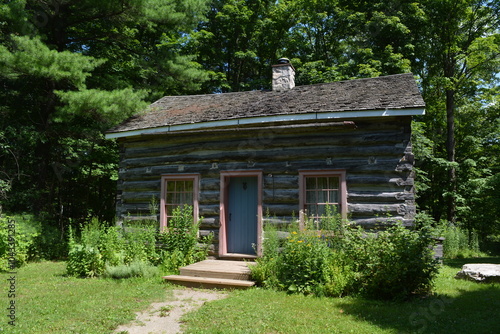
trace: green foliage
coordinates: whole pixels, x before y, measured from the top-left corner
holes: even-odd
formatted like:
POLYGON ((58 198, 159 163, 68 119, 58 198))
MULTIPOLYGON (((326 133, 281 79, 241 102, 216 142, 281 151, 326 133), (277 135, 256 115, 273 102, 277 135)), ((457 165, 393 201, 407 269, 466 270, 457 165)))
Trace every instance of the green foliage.
POLYGON ((105 271, 106 267, 118 267, 125 266, 135 262, 142 262, 146 264, 155 263, 158 258, 155 247, 156 239, 156 231, 152 228, 142 227, 123 231, 116 226, 107 227, 95 220, 81 229, 81 236, 77 239, 73 231, 70 232, 68 260, 67 267, 67 273, 72 276, 91 277, 102 275, 105 271))
POLYGON ((151 278, 159 275, 159 271, 157 267, 153 266, 142 261, 134 261, 129 264, 125 264, 114 266, 107 265, 103 274, 103 277, 107 278, 120 279, 138 277, 151 278))
POLYGON ((344 266, 344 260, 340 254, 330 248, 327 240, 323 238, 319 231, 307 231, 297 232, 293 231, 287 239, 277 265, 277 278, 281 288, 290 292, 296 292, 308 294, 313 293, 320 295, 339 296, 345 294, 345 289, 353 275, 348 266, 344 266))
POLYGON ((213 235, 211 234, 202 238, 198 243, 199 221, 194 223, 193 218, 192 207, 187 205, 174 208, 173 217, 169 220, 167 229, 158 235, 160 265, 165 273, 173 273, 177 272, 179 267, 187 265, 205 259, 208 254, 208 246, 212 243, 213 235))
POLYGON ((148 277, 159 270, 165 273, 174 273, 181 267, 205 259, 208 253, 208 248, 212 241, 212 234, 202 238, 198 243, 198 223, 193 223, 192 207, 186 205, 175 209, 167 231, 158 234, 156 227, 156 222, 147 221, 127 222, 125 227, 121 228, 114 226, 108 227, 96 220, 82 227, 79 238, 71 230, 69 241, 69 250, 67 266, 67 273, 71 276, 89 277, 100 276, 120 278, 143 276, 148 277), (160 269, 152 268, 157 265, 160 269))
POLYGON ((438 264, 434 258, 432 249, 433 239, 430 228, 424 227, 417 230, 409 230, 397 224, 375 234, 368 234, 361 229, 350 228, 343 223, 342 228, 339 224, 340 219, 333 211, 325 219, 324 226, 328 226, 332 229, 317 230, 306 221, 305 226, 313 228, 299 231, 292 230, 284 240, 279 239, 279 233, 283 233, 272 228, 266 227, 264 245, 264 256, 257 260, 257 265, 251 268, 253 277, 259 284, 269 288, 302 293, 329 296, 341 296, 349 294, 362 294, 375 299, 406 299, 416 294, 429 294, 438 270, 438 264))
POLYGON ((410 230, 397 224, 384 231, 379 232, 375 235, 366 235, 360 230, 346 235, 346 241, 344 250, 347 254, 358 276, 355 284, 362 293, 378 299, 405 299, 410 297, 414 294, 429 294, 432 288, 432 283, 438 272, 437 260, 433 258, 433 252, 430 246, 434 243, 433 236, 429 228, 423 227, 418 230, 410 230))
POLYGON ((118 156, 116 143, 103 139, 103 132, 137 112, 145 109, 148 103, 166 94, 178 94, 196 91, 207 78, 206 71, 194 60, 194 56, 183 49, 191 29, 202 19, 207 7, 207 0, 167 1, 152 0, 100 1, 91 0, 47 1, 4 1, 0 6, 0 194, 3 207, 11 212, 32 212, 45 217, 44 224, 61 227, 59 238, 63 239, 68 226, 88 221, 91 216, 109 222, 113 220, 118 156))
POLYGON ((183 207, 179 206, 173 210, 173 217, 169 220, 167 230, 161 234, 160 238, 164 251, 172 251, 176 249, 180 251, 185 255, 189 253, 197 244, 199 222, 193 222, 193 218, 192 207, 185 205, 183 207))
POLYGON ((0 272, 9 271, 16 271, 16 269, 26 264, 27 261, 33 257, 36 239, 40 234, 40 227, 37 226, 32 216, 5 216, 0 214, 0 272))
POLYGON ((444 257, 449 259, 458 258, 464 258, 481 256, 483 255, 480 250, 478 233, 475 231, 468 231, 453 225, 447 224, 442 230, 442 235, 445 239, 443 243, 443 247, 444 257))

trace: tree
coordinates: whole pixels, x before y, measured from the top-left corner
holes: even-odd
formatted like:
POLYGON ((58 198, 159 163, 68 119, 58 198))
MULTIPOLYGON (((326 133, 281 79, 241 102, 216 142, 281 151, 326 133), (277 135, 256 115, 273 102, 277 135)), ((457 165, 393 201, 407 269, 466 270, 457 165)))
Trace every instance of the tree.
MULTIPOLYGON (((500 35, 498 29, 500 21, 499 1, 463 0, 431 1, 421 1, 421 7, 425 15, 425 23, 419 34, 426 37, 420 43, 420 51, 416 67, 421 77, 428 112, 427 121, 430 135, 435 143, 445 143, 445 158, 448 162, 441 166, 447 169, 446 184, 441 184, 445 190, 444 195, 447 200, 445 204, 447 221, 455 222, 457 218, 456 203, 459 187, 457 176, 457 163, 466 160, 467 151, 461 157, 457 157, 457 115, 471 103, 480 108, 485 108, 475 102, 480 92, 497 83, 500 66, 500 35), (442 132, 443 120, 446 124, 442 132)), ((441 153, 439 147, 435 154, 439 158, 441 153)))
POLYGON ((63 230, 69 218, 83 220, 92 215, 108 221, 114 216, 114 193, 118 152, 113 142, 105 140, 102 133, 113 125, 145 107, 149 101, 165 94, 187 93, 197 90, 207 76, 190 54, 183 53, 182 48, 187 34, 200 19, 206 7, 204 0, 179 1, 141 0, 112 0, 108 1, 88 0, 18 0, 0 4, 0 156, 8 157, 1 162, 3 173, 12 186, 12 190, 3 202, 6 209, 18 211, 31 210, 57 220, 63 230))

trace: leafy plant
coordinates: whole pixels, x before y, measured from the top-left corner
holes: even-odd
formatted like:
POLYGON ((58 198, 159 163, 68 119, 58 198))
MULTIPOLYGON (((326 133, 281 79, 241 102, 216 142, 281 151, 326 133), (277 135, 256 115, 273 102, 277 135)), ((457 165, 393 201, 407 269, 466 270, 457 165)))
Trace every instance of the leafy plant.
POLYGON ((365 236, 360 230, 347 238, 344 250, 348 255, 358 275, 356 285, 360 292, 374 298, 381 299, 405 299, 410 297, 414 294, 425 294, 430 292, 432 288, 432 282, 438 271, 438 263, 433 257, 431 246, 434 239, 429 228, 424 228, 417 230, 411 230, 397 224, 384 231, 379 232, 375 235, 365 236))
POLYGON ((175 208, 173 212, 173 217, 169 222, 167 230, 158 235, 158 242, 160 250, 160 263, 165 273, 176 273, 179 267, 183 266, 205 259, 208 254, 209 246, 212 242, 213 234, 209 234, 199 240, 198 235, 200 222, 193 222, 192 206, 185 205, 184 206, 175 208))
POLYGON ((33 253, 33 248, 36 239, 39 234, 39 229, 36 225, 31 216, 4 216, 0 215, 0 271, 11 271, 24 265, 33 253))
MULTIPOLYGON (((433 256, 430 246, 434 240, 430 228, 423 228, 416 230, 409 230, 398 224, 377 233, 368 234, 360 228, 352 228, 337 225, 340 220, 330 217, 331 222, 321 226, 330 226, 331 230, 311 230, 291 231, 282 247, 277 238, 279 231, 265 230, 264 255, 252 269, 252 277, 260 284, 266 287, 307 294, 331 296, 340 296, 359 293, 378 299, 404 299, 416 294, 425 294, 430 292, 433 280, 437 273, 438 265, 433 256)), ((303 225, 309 227, 308 221, 303 225)))

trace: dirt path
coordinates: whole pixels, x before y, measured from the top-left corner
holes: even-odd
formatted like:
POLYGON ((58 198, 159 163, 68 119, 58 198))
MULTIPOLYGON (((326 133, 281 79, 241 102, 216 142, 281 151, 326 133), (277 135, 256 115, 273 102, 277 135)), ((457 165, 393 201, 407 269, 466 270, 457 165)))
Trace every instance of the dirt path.
POLYGON ((228 295, 220 291, 191 289, 186 288, 173 290, 173 297, 168 301, 155 303, 151 304, 148 309, 137 314, 136 320, 127 325, 123 325, 117 328, 114 333, 127 334, 174 334, 181 333, 180 324, 180 320, 181 316, 188 312, 196 309, 202 306, 205 302, 224 298, 228 295))

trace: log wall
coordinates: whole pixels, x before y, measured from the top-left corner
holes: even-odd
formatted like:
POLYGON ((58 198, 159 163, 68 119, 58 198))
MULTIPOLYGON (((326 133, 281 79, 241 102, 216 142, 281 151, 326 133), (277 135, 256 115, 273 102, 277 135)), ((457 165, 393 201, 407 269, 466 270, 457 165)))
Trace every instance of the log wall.
POLYGON ((348 123, 307 124, 258 128, 221 129, 186 133, 168 133, 119 139, 121 150, 117 203, 117 213, 119 221, 132 217, 149 216, 151 198, 160 198, 160 175, 167 174, 200 173, 199 213, 203 218, 201 229, 202 235, 213 231, 217 237, 219 228, 220 172, 227 170, 263 170, 263 210, 280 219, 288 219, 299 212, 298 170, 346 169, 348 214, 350 220, 367 228, 371 228, 390 219, 396 219, 411 225, 415 214, 413 178, 413 156, 410 143, 411 117, 380 117, 382 118, 354 119, 355 127, 348 123))

